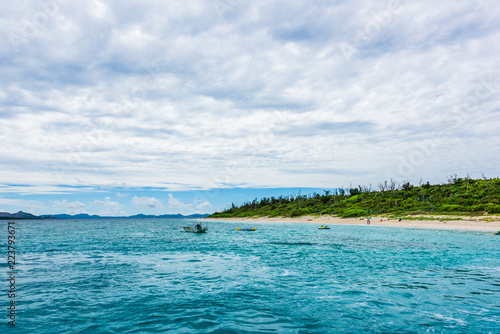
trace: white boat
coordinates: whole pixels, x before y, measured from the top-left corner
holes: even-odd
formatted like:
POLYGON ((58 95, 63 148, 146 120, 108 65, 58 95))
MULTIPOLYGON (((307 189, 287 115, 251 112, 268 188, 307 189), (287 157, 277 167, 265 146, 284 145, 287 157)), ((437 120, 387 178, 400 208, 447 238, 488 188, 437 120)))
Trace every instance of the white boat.
POLYGON ((198 223, 194 226, 184 226, 183 229, 185 232, 194 233, 206 233, 208 229, 208 227, 203 227, 201 223, 198 223))

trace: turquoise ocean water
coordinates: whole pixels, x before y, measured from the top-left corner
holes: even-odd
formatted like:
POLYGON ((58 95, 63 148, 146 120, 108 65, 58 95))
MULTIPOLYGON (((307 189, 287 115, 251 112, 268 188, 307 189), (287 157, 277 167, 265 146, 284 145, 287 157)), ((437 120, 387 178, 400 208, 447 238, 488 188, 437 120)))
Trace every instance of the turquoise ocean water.
MULTIPOLYGON (((16 254, 17 258, 16 297, 16 329, 7 327, 8 283, 4 278, 1 285, 2 333, 324 333, 500 333, 500 237, 488 233, 394 228, 367 226, 332 226, 332 230, 318 230, 315 224, 264 223, 244 224, 210 221, 208 234, 191 234, 180 231, 187 221, 163 219, 16 221, 16 254), (238 232, 235 227, 257 227, 255 232, 238 232)), ((7 278, 7 222, 1 222, 0 241, 4 258, 1 263, 2 276, 7 278)))

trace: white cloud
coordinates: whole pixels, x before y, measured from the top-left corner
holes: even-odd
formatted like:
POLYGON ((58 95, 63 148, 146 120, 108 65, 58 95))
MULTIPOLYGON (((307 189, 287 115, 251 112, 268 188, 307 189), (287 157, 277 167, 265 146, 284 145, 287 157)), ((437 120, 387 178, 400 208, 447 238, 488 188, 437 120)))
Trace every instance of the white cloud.
POLYGON ((79 201, 69 202, 65 199, 61 200, 56 200, 52 201, 52 208, 56 211, 53 213, 60 214, 58 213, 74 214, 85 213, 86 204, 83 203, 79 201))
POLYGON ((200 203, 196 206, 196 209, 201 210, 208 209, 212 207, 212 206, 209 202, 205 201, 200 203))
POLYGON ((185 204, 183 203, 172 195, 171 193, 168 194, 169 200, 168 208, 179 209, 185 209, 192 208, 193 206, 193 204, 185 204))
MULTIPOLYGON (((139 5, 132 1, 68 2, 40 29, 14 51, 7 38, 0 39, 0 56, 5 60, 0 67, 2 89, 0 96, 1 183, 46 185, 32 190, 49 192, 65 190, 57 185, 120 185, 166 189, 170 191, 243 185, 251 187, 337 187, 350 182, 361 183, 377 182, 386 174, 404 179, 441 179, 450 172, 496 174, 500 158, 489 154, 498 147, 500 136, 495 127, 500 101, 499 69, 500 7, 493 2, 481 1, 403 1, 384 18, 389 2, 355 0, 348 3, 321 1, 311 5, 310 1, 237 1, 219 13, 211 1, 163 2, 145 0, 139 5), (356 53, 347 59, 339 46, 347 41, 355 46, 356 53), (435 139, 430 150, 418 148, 428 139, 435 139)), ((24 6, 7 5, 0 14, 0 34, 4 36, 21 31, 25 16, 30 20, 41 8, 31 1, 24 6)), ((182 202, 169 199, 169 206, 183 208, 182 202)))
POLYGON ((79 201, 69 202, 65 199, 60 201, 58 200, 54 200, 52 203, 54 208, 62 208, 77 209, 81 209, 86 207, 87 206, 83 203, 79 201))
POLYGON ((138 208, 159 209, 163 208, 163 205, 160 200, 157 199, 153 197, 152 198, 144 197, 140 197, 134 196, 132 200, 133 205, 138 208))
POLYGON ((117 202, 112 202, 110 198, 111 197, 105 197, 104 201, 98 200, 94 200, 93 204, 99 207, 102 207, 102 211, 98 214, 113 214, 124 213, 120 210, 125 207, 124 206, 117 202))
POLYGON ((126 193, 124 194, 119 192, 115 194, 117 195, 116 196, 120 198, 123 198, 128 196, 130 194, 126 193))
POLYGON ((47 208, 45 204, 39 201, 31 200, 14 199, 10 199, 0 198, 0 205, 5 205, 8 209, 2 210, 6 212, 21 211, 28 212, 36 215, 39 214, 43 214, 42 210, 46 210, 47 208), (15 208, 14 210, 11 208, 15 208))

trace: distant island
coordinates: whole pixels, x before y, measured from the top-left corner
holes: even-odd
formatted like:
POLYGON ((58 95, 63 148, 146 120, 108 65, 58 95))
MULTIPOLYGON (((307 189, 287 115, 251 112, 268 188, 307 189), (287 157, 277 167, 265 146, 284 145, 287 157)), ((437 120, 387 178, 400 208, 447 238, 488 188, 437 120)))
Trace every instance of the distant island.
POLYGON ((186 215, 186 216, 179 214, 149 215, 139 214, 125 217, 121 216, 117 217, 113 216, 105 216, 82 214, 71 215, 67 214, 61 214, 43 215, 37 216, 30 213, 26 213, 22 211, 13 214, 6 212, 0 212, 0 220, 32 219, 101 219, 138 218, 142 219, 153 218, 166 218, 189 219, 206 218, 209 214, 200 214, 186 215))
POLYGON ((299 194, 285 196, 256 199, 238 206, 233 204, 228 210, 213 213, 209 218, 277 217, 297 217, 309 215, 332 215, 344 218, 369 217, 383 214, 397 216, 440 214, 449 215, 477 215, 500 214, 500 178, 491 178, 473 179, 469 177, 461 178, 454 175, 449 177, 447 183, 438 185, 425 184, 421 181, 419 185, 412 185, 409 181, 399 185, 394 179, 384 181, 378 184, 378 190, 372 190, 371 186, 362 186, 329 190, 324 190, 322 194, 303 195, 299 194))
POLYGON ((4 212, 0 212, 0 220, 4 220, 7 219, 11 220, 12 219, 41 219, 41 217, 33 215, 33 214, 22 212, 24 211, 19 211, 19 212, 11 214, 12 213, 4 212))

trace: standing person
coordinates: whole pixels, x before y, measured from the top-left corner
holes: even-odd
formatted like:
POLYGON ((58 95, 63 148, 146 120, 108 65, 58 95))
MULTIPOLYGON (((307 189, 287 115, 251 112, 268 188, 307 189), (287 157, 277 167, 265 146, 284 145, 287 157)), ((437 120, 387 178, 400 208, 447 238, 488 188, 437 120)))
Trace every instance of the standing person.
POLYGON ((367 222, 368 226, 370 223, 370 219, 368 217, 367 222))

